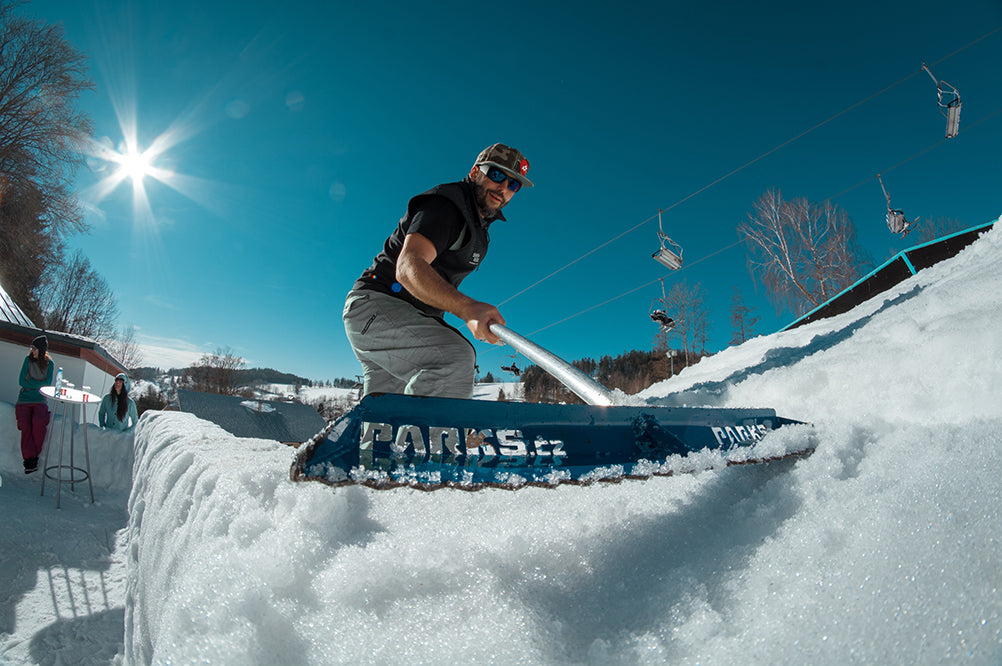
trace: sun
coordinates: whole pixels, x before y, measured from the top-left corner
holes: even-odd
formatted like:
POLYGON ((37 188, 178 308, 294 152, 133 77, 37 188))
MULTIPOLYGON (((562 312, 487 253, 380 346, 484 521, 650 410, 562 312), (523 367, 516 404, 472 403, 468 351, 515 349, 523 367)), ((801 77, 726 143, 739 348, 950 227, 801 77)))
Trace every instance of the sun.
POLYGON ((95 134, 80 137, 76 147, 88 167, 88 184, 79 192, 82 206, 99 218, 119 219, 128 216, 123 205, 127 189, 131 189, 131 220, 134 227, 157 229, 158 220, 154 213, 154 201, 158 211, 172 211, 175 193, 209 209, 218 208, 217 190, 208 179, 184 173, 183 156, 191 156, 198 146, 181 147, 201 134, 212 120, 203 120, 202 113, 212 105, 195 98, 177 118, 164 117, 162 108, 156 111, 157 121, 140 123, 136 65, 141 61, 136 55, 130 16, 123 16, 122 30, 114 29, 112 23, 102 27, 103 17, 98 17, 100 29, 108 28, 108 34, 96 56, 96 63, 101 79, 106 82, 111 112, 94 118, 95 134))
POLYGON ((94 199, 99 202, 104 199, 121 184, 127 180, 131 181, 133 196, 133 216, 137 219, 152 220, 152 212, 146 189, 146 179, 157 181, 176 188, 176 174, 170 169, 156 164, 162 159, 167 148, 172 145, 169 132, 158 136, 148 148, 141 149, 137 141, 135 127, 123 127, 124 137, 116 149, 110 139, 90 140, 87 152, 91 157, 96 158, 95 167, 106 174, 95 185, 94 199))
POLYGON ((116 151, 107 145, 96 155, 108 162, 116 165, 110 175, 105 178, 112 189, 125 180, 131 180, 134 189, 142 188, 144 180, 147 176, 165 183, 174 175, 168 170, 157 166, 156 162, 162 155, 164 151, 162 137, 158 137, 151 146, 144 150, 140 149, 134 136, 126 136, 116 151))
POLYGON ((128 147, 124 153, 117 153, 113 155, 113 158, 119 165, 116 176, 120 176, 119 180, 123 180, 127 178, 132 180, 134 184, 142 181, 145 177, 154 173, 155 168, 153 162, 153 156, 150 150, 144 152, 140 152, 134 147, 128 147))

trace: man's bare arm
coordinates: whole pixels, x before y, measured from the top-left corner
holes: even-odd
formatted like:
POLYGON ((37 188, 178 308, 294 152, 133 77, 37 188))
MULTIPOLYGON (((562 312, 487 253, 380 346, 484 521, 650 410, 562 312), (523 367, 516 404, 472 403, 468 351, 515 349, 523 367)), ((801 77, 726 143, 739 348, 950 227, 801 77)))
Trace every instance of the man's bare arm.
POLYGON ((423 302, 456 315, 464 321, 476 339, 480 339, 492 344, 500 341, 489 329, 490 324, 495 323, 505 324, 505 320, 493 305, 475 300, 464 294, 447 282, 431 267, 431 262, 437 257, 437 252, 432 242, 418 232, 406 235, 396 266, 396 280, 413 295, 423 302))

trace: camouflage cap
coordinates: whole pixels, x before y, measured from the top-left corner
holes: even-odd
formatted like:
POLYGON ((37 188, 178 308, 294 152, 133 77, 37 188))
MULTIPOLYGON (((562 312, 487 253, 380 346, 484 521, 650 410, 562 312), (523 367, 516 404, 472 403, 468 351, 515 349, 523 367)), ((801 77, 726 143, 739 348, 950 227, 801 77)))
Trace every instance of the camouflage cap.
POLYGON ((496 143, 482 151, 477 158, 475 166, 485 164, 497 167, 526 186, 533 187, 533 183, 526 177, 529 167, 529 163, 519 151, 515 149, 500 143, 496 143))

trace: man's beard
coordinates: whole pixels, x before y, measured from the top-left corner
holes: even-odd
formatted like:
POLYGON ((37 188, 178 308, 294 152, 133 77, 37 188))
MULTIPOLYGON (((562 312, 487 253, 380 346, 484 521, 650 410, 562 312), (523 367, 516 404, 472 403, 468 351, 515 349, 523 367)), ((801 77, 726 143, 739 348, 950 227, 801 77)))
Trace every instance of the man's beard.
POLYGON ((496 216, 498 212, 503 205, 496 207, 492 207, 488 204, 487 189, 482 183, 474 182, 473 184, 476 204, 481 215, 486 219, 496 216))

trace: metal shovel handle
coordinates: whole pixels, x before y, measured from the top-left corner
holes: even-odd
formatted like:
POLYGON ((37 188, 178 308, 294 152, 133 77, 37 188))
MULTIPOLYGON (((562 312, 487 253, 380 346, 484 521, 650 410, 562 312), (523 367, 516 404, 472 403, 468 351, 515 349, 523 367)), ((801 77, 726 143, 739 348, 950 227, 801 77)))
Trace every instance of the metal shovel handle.
POLYGON ((500 324, 496 323, 490 325, 491 332, 504 342, 512 347, 545 370, 589 405, 608 406, 613 404, 613 397, 611 392, 582 371, 524 337, 500 324))

